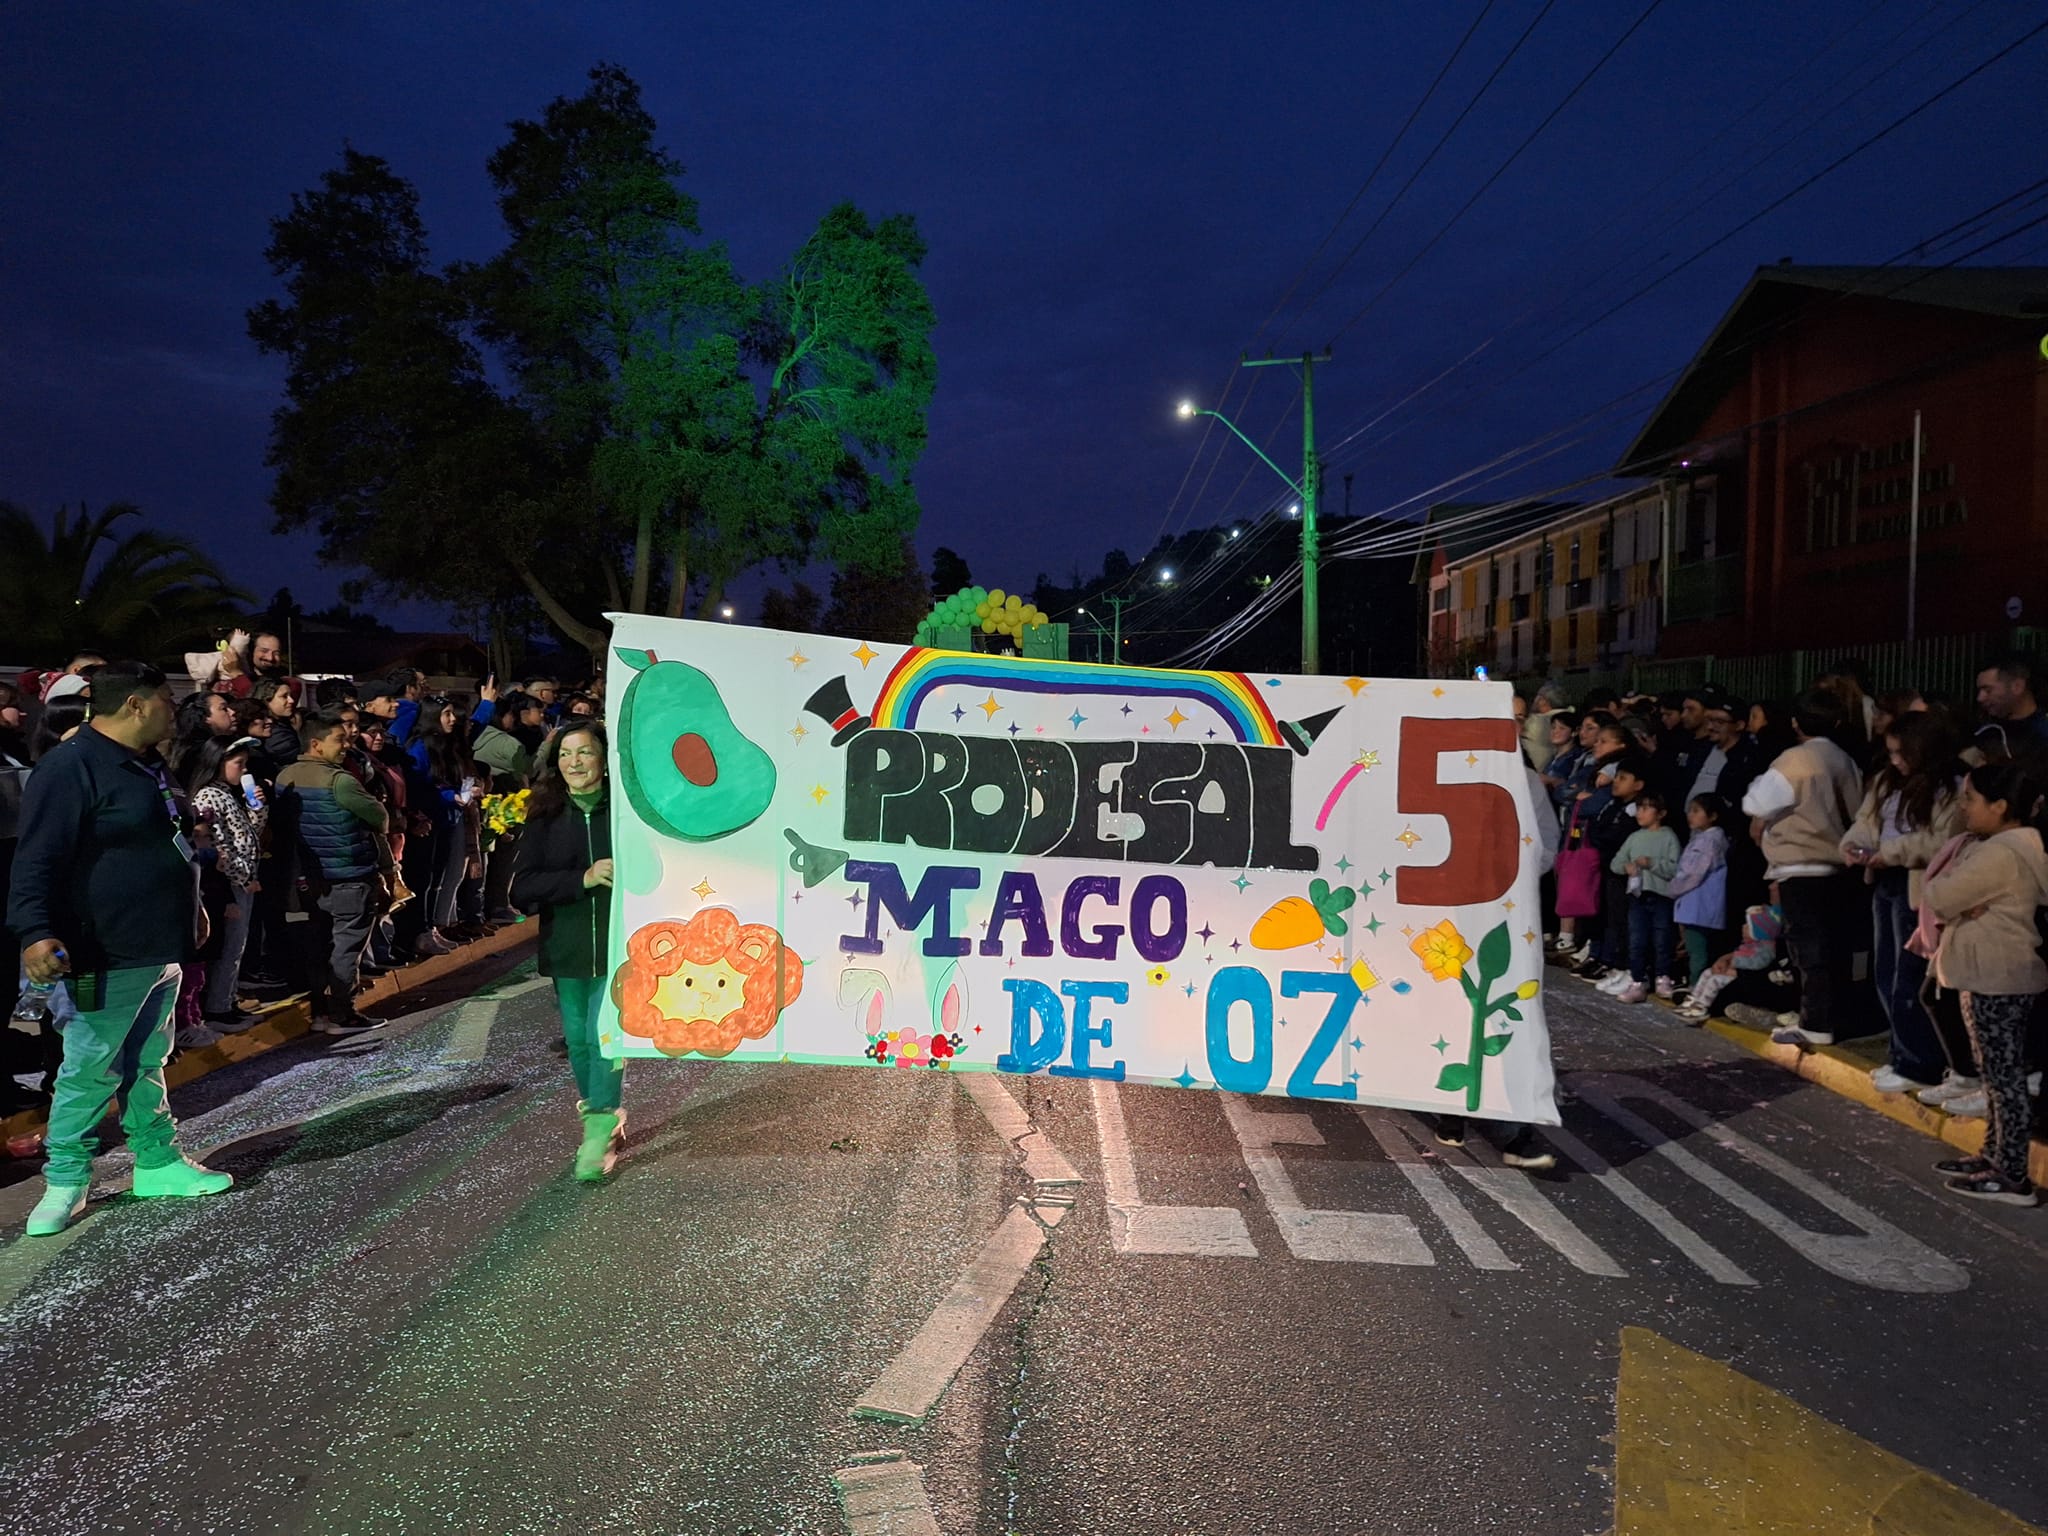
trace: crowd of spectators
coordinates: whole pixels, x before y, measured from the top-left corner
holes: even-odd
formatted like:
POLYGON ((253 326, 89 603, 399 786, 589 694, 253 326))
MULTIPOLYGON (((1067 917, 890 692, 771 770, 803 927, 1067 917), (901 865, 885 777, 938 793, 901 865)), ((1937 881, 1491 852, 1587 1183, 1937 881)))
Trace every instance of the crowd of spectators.
POLYGON ((1874 1088, 1988 1122, 1983 1155, 1941 1163, 1956 1193, 2029 1206, 2039 1202, 2026 1163, 2048 1040, 2048 968, 2040 954, 2048 889, 2048 716, 2037 693, 2038 662, 2010 653, 1979 672, 1973 704, 1911 689, 1873 695, 1858 664, 1846 661, 1790 702, 1744 701, 1714 687, 1627 698, 1599 689, 1572 705, 1554 684, 1516 702, 1532 784, 1557 820, 1556 856, 1545 885, 1551 955, 1590 985, 1630 1006, 1662 999, 1690 1024, 1717 1013, 1809 1050, 1864 1036, 1887 1036, 1887 1060, 1872 1072, 1874 1088))
MULTIPOLYGON (((119 882, 138 841, 176 846, 196 873, 198 921, 180 947, 172 1051, 203 1048, 257 1024, 268 1006, 299 994, 310 999, 314 1030, 335 1037, 374 1034, 384 1023, 357 1007, 358 994, 379 974, 457 949, 520 918, 508 899, 521 795, 540 746, 561 720, 602 718, 602 678, 573 693, 542 676, 501 691, 490 678, 462 691, 434 691, 415 669, 366 678, 291 676, 279 636, 239 632, 216 653, 187 659, 193 680, 181 698, 158 669, 82 651, 61 668, 0 683, 0 902, 13 955, 61 947, 72 980, 124 956, 136 895, 119 882), (95 825, 97 771, 130 768, 149 781, 152 824, 144 830, 95 825), (124 706, 134 723, 116 730, 124 706)), ((48 1103, 60 1067, 62 1030, 81 1007, 78 985, 47 987, 24 958, 0 1071, 0 1114, 48 1103)))

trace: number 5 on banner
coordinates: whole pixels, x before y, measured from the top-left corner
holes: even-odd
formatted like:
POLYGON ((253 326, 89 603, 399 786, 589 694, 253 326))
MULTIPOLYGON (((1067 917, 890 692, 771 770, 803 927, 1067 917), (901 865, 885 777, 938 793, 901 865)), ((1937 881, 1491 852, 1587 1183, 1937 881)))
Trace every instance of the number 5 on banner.
POLYGON ((1500 752, 1518 754, 1519 737, 1512 719, 1446 719, 1410 717, 1402 720, 1396 806, 1403 816, 1431 815, 1443 818, 1449 831, 1449 850, 1442 864, 1430 867, 1403 867, 1397 873, 1396 896, 1402 905, 1457 907, 1495 901, 1511 888, 1520 867, 1520 822, 1514 798, 1504 786, 1494 783, 1440 783, 1438 777, 1440 756, 1450 753, 1500 752))

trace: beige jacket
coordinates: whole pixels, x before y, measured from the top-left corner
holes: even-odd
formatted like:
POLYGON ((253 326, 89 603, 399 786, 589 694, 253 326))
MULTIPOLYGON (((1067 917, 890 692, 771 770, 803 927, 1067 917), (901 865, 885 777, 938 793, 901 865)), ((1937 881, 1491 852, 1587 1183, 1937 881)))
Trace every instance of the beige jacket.
POLYGON ((2036 908, 2048 901, 2048 853, 2034 828, 2017 827, 1965 844, 1947 866, 1924 883, 1923 902, 1944 925, 1934 969, 1942 987, 1994 995, 2036 994, 2048 989, 2048 969, 2039 952, 2040 936, 2035 925, 2036 908))
POLYGON ((1880 791, 1874 785, 1865 796, 1856 818, 1839 844, 1844 856, 1852 846, 1877 851, 1875 867, 1902 868, 1909 870, 1909 900, 1916 910, 1921 904, 1924 872, 1931 859, 1948 841, 1963 831, 1959 796, 1951 791, 1937 795, 1930 824, 1889 840, 1882 836, 1883 815, 1880 791))
POLYGON ((1840 844, 1863 797, 1862 773, 1847 753, 1830 740, 1815 737, 1787 750, 1752 784, 1743 808, 1766 821, 1760 845, 1772 870, 1805 867, 1844 867, 1840 844))

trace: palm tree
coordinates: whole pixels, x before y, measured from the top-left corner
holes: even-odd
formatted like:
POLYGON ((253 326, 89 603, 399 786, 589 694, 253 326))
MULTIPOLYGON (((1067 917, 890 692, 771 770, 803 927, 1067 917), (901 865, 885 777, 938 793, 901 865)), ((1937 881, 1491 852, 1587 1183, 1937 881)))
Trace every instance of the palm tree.
POLYGON ((60 506, 46 532, 23 507, 0 501, 0 651, 11 660, 59 664, 75 650, 91 647, 115 656, 171 663, 187 648, 210 646, 214 632, 231 625, 249 601, 193 541, 143 528, 122 532, 117 525, 143 515, 135 505, 117 501, 93 516, 81 505, 75 515, 60 506))

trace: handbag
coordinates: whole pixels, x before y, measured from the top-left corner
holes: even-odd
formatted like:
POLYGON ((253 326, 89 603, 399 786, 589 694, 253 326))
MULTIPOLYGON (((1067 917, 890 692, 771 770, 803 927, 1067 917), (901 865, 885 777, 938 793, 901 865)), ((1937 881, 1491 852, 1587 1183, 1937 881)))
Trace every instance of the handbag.
POLYGON ((1599 914, 1602 883, 1602 861, 1598 850, 1584 844, 1582 830, 1579 825, 1579 806, 1575 803, 1566 836, 1566 845, 1557 855, 1554 867, 1556 883, 1556 915, 1561 918, 1593 917, 1599 914))

